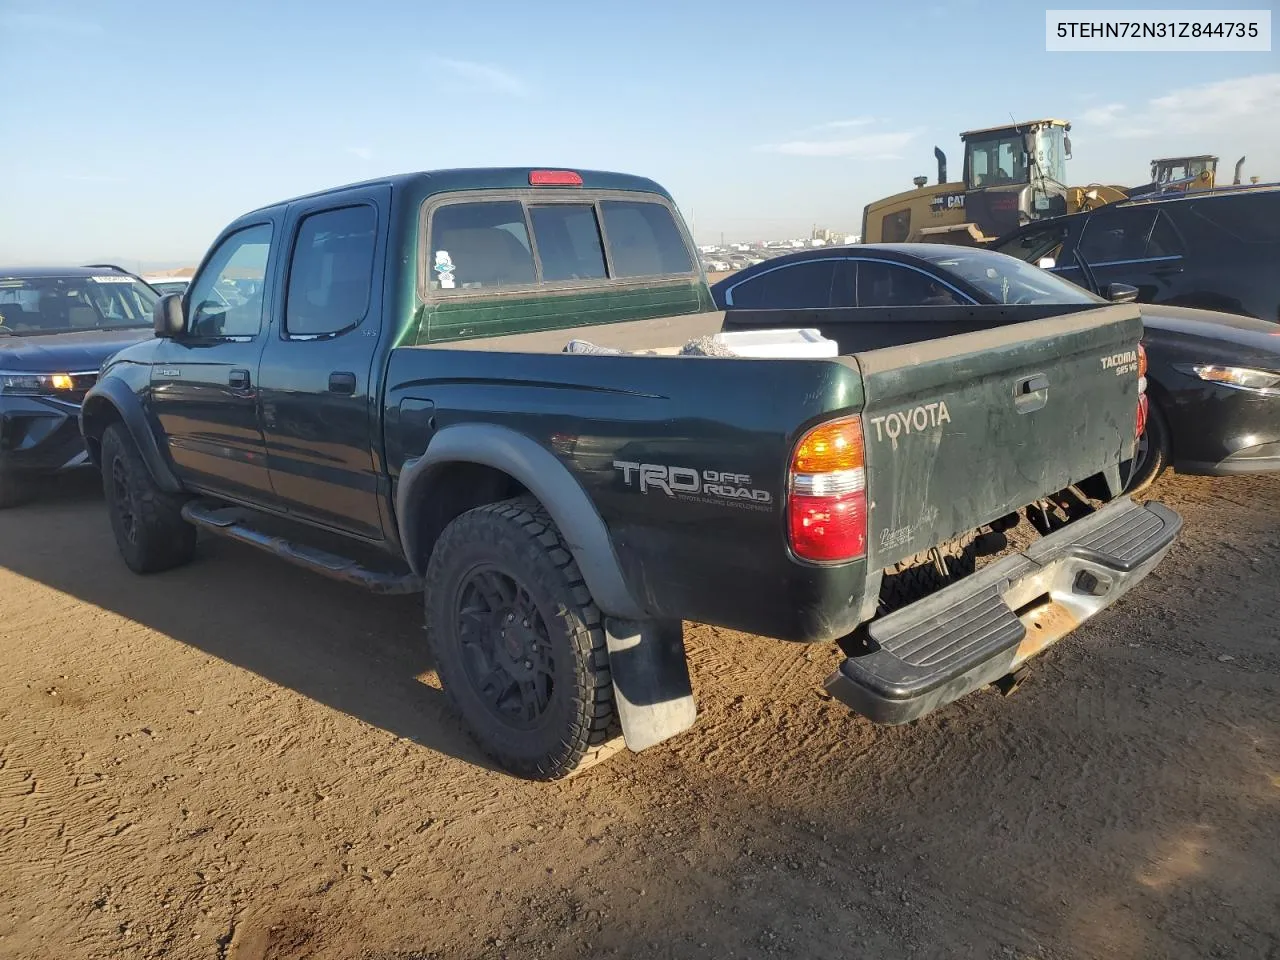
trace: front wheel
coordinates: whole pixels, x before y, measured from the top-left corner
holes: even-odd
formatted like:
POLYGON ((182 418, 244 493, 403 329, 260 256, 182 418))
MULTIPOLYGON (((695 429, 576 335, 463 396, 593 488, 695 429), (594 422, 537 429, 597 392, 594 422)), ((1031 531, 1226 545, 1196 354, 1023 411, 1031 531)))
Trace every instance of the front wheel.
POLYGON ((425 579, 428 638, 442 685, 482 749, 506 771, 527 779, 550 780, 562 778, 616 751, 619 741, 608 656, 601 616, 554 522, 535 499, 524 497, 471 509, 450 523, 433 550, 425 579))
POLYGON ((119 550, 127 566, 136 573, 142 574, 158 572, 185 564, 193 558, 198 531, 181 516, 182 501, 157 487, 124 424, 116 423, 108 427, 103 436, 101 446, 103 487, 111 524, 119 550))

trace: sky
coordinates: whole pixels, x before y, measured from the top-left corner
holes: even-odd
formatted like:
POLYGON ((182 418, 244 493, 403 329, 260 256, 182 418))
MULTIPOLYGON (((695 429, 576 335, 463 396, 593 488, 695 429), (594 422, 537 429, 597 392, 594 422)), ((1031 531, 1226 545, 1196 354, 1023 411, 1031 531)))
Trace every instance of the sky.
MULTIPOLYGON (((1073 121, 1069 182, 1143 183, 1152 157, 1213 152, 1228 180, 1236 159, 1247 155, 1245 174, 1280 181, 1280 53, 1045 53, 1045 6, 1018 0, 822 0, 634 3, 477 0, 467 4, 400 0, 215 0, 198 6, 148 0, 0 0, 0 264, 60 263, 107 259, 138 269, 195 264, 224 225, 252 208, 318 189, 409 170, 488 165, 610 169, 652 177, 671 190, 700 243, 807 236, 813 225, 857 233, 863 205, 934 174, 933 145, 947 152, 952 180, 961 169, 960 131, 1049 115, 1073 121)), ((1199 0, 1199 9, 1248 6, 1199 0)), ((1125 7, 1166 7, 1132 0, 1125 7)))

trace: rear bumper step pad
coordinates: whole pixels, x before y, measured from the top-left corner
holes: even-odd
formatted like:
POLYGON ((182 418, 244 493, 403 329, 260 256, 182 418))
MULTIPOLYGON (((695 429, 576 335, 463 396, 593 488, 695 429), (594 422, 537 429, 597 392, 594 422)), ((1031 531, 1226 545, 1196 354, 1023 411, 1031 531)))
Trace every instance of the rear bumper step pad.
POLYGON ((1122 596, 1163 558, 1181 527, 1181 517, 1160 503, 1136 504, 1123 498, 1008 557, 924 599, 873 622, 849 640, 847 647, 858 649, 826 680, 826 690, 851 708, 878 723, 896 724, 910 721, 1006 675, 1122 596))

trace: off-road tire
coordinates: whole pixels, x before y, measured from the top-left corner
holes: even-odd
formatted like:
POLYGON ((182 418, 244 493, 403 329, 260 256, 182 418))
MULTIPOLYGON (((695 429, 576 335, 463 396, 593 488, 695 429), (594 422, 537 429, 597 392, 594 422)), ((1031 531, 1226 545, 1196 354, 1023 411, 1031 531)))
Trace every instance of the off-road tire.
POLYGON ((1144 436, 1146 443, 1145 454, 1121 465, 1122 477, 1133 469, 1124 493, 1129 494, 1143 493, 1158 479, 1168 466, 1171 456, 1171 446, 1169 429, 1163 415, 1153 400, 1149 400, 1148 414, 1144 436))
POLYGON ((119 550, 127 566, 137 574, 148 574, 171 569, 187 563, 194 557, 198 531, 181 517, 182 499, 163 491, 155 484, 132 439, 122 424, 108 426, 103 436, 101 446, 103 488, 112 527, 119 550))
POLYGON ((880 593, 880 612, 887 613, 902 608, 974 573, 976 569, 977 547, 975 536, 971 534, 939 545, 938 549, 947 572, 940 571, 931 552, 926 551, 904 559, 884 571, 880 593))
POLYGON ((602 618, 557 527, 541 505, 532 497, 521 497, 472 509, 453 520, 444 530, 431 555, 425 579, 427 638, 442 685, 478 745, 504 770, 524 779, 559 780, 617 752, 622 743, 614 705, 612 682, 602 618), (463 646, 460 607, 465 588, 478 573, 493 569, 522 586, 539 613, 552 660, 550 689, 545 710, 533 729, 519 729, 498 715, 469 670, 463 646))
POLYGON ((36 486, 29 478, 8 472, 0 472, 0 510, 20 505, 34 498, 36 494, 36 486))

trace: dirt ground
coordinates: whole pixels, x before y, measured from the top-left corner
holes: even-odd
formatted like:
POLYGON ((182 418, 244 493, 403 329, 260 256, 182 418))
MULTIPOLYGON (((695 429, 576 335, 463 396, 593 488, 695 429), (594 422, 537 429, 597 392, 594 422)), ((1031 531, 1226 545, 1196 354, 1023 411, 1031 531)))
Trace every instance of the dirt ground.
POLYGON ((1167 560, 1133 595, 1040 658, 1029 682, 1010 698, 984 691, 907 728, 875 728, 821 695, 837 654, 695 625, 687 633, 701 715, 690 734, 639 756, 625 753, 563 785, 518 782, 486 767, 431 684, 416 600, 369 597, 228 542, 206 542, 193 566, 144 580, 119 562, 92 477, 58 483, 41 503, 0 514, 0 958, 47 960, 82 958, 226 958, 819 957, 1280 958, 1280 478, 1166 479, 1154 494, 1183 513, 1187 528, 1167 560))

